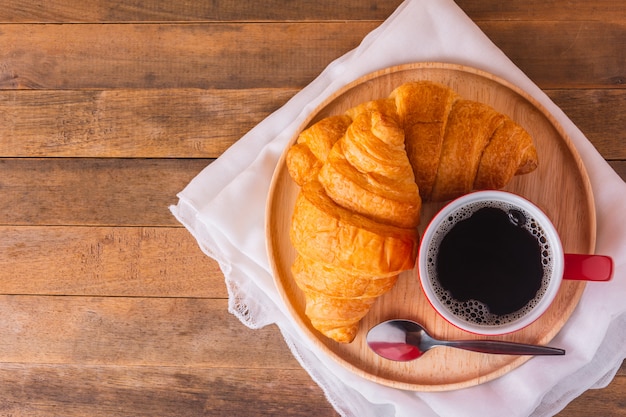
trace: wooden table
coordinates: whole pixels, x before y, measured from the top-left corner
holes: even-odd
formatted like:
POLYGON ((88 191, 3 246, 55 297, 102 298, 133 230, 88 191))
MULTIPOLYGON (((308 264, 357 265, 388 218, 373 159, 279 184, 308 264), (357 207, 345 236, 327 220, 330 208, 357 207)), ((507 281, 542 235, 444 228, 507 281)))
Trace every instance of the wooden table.
MULTIPOLYGON (((293 358, 275 327, 249 331, 227 312, 227 294, 218 265, 200 252, 193 237, 171 216, 167 206, 176 202, 176 193, 242 135, 307 85, 329 62, 353 48, 400 4, 400 0, 381 2, 366 0, 298 2, 176 1, 53 0, 38 2, 1 0, 0 17, 0 416, 252 416, 256 415, 337 416, 319 388, 293 358)), ((611 0, 542 1, 530 0, 458 0, 458 4, 505 53, 562 107, 621 176, 626 179, 626 2, 611 0)), ((607 389, 588 391, 570 404, 559 416, 626 416, 626 370, 624 366, 607 389)))

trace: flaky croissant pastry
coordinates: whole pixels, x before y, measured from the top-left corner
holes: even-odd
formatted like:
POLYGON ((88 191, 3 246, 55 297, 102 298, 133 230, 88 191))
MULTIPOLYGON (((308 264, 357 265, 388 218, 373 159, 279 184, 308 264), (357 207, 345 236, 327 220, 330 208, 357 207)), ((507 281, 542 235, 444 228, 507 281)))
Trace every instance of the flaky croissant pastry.
POLYGON ((396 88, 388 98, 365 102, 340 115, 327 117, 302 132, 287 154, 286 161, 289 174, 300 187, 290 227, 290 238, 297 254, 292 269, 294 280, 305 296, 307 316, 313 327, 329 338, 344 343, 350 343, 357 334, 359 322, 367 314, 375 300, 393 287, 400 272, 414 267, 419 237, 417 232, 422 201, 446 201, 476 189, 494 189, 504 187, 514 175, 531 172, 537 165, 537 155, 531 138, 526 131, 509 118, 484 104, 463 99, 448 87, 430 82, 411 82, 396 88))
POLYGON ((416 254, 418 238, 416 227, 419 221, 421 201, 410 164, 404 148, 404 134, 392 101, 375 101, 362 104, 348 112, 350 123, 346 126, 344 118, 336 117, 324 119, 302 133, 287 155, 287 165, 291 175, 301 187, 294 210, 290 232, 291 240, 298 254, 292 270, 295 281, 306 295, 306 313, 313 326, 328 337, 340 342, 351 342, 356 335, 359 322, 377 298, 392 287, 401 271, 412 268, 416 254), (314 154, 313 149, 325 149, 317 154, 316 161, 302 163, 309 158, 302 155, 314 154))
POLYGON ((404 83, 389 95, 395 102, 405 134, 407 153, 414 169, 417 184, 423 201, 444 201, 458 197, 473 190, 503 188, 513 176, 531 172, 537 167, 537 154, 531 136, 520 126, 507 116, 482 103, 463 99, 447 86, 427 81, 404 83))

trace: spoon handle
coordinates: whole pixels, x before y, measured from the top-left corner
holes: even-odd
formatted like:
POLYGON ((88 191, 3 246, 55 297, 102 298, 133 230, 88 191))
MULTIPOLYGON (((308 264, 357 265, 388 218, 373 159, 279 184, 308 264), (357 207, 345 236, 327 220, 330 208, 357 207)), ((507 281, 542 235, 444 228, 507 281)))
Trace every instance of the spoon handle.
POLYGON ((492 340, 470 340, 466 341, 452 341, 444 342, 443 345, 482 353, 520 355, 565 355, 565 350, 563 349, 545 346, 518 343, 492 340))

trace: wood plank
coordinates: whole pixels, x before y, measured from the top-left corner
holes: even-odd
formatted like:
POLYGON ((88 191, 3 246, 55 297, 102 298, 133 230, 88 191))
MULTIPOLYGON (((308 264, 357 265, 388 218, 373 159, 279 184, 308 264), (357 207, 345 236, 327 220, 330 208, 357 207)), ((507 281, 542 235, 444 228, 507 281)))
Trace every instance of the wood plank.
MULTIPOLYGON (((284 2, 277 0, 264 1, 264 7, 251 7, 246 3, 234 0, 215 2, 174 2, 162 0, 117 2, 113 0, 100 0, 87 3, 75 0, 67 1, 56 0, 48 1, 44 8, 30 2, 1 0, 0 5, 0 22, 20 23, 31 22, 67 23, 74 22, 163 22, 186 21, 192 22, 203 21, 264 21, 287 20, 312 21, 345 20, 384 20, 401 4, 401 0, 381 2, 374 1, 350 0, 339 2, 328 0, 321 0, 314 2, 294 2, 284 8, 284 2)), ((607 21, 624 18, 625 8, 616 0, 596 0, 592 2, 581 0, 571 1, 568 8, 556 7, 551 3, 539 0, 511 0, 504 2, 497 0, 487 0, 478 2, 474 0, 456 0, 457 4, 473 19, 482 20, 586 20, 607 21)))
POLYGON ((531 22, 507 21, 478 23, 486 35, 527 75, 536 83, 545 89, 560 88, 564 86, 588 87, 595 86, 622 88, 626 85, 626 75, 623 71, 626 60, 626 22, 622 21, 613 22, 531 22))
POLYGON ((357 46, 363 37, 381 22, 349 22, 350 30, 346 30, 346 23, 278 23, 256 24, 174 24, 168 25, 140 24, 134 25, 122 24, 0 25, 0 43, 5 46, 0 52, 0 89, 37 88, 63 89, 74 88, 241 88, 304 86, 319 74, 328 63, 357 46))
POLYGON ((226 298, 227 294, 222 275, 217 263, 201 252, 195 240, 185 228, 93 227, 9 227, 0 227, 0 294, 17 294, 96 295, 142 297, 201 297, 226 298))
POLYGON ((507 21, 516 20, 551 21, 598 21, 602 22, 613 21, 623 21, 626 17, 626 10, 621 2, 612 0, 602 0, 596 1, 576 0, 568 2, 567 7, 556 7, 554 3, 540 0, 511 0, 507 1, 495 0, 454 0, 473 20, 503 20, 507 21))
POLYGON ((167 90, 145 89, 139 90, 0 90, 0 155, 7 157, 51 156, 56 157, 140 157, 215 158, 264 118, 287 101, 298 90, 290 89, 210 90, 190 89, 171 89, 167 90))
MULTIPOLYGON (((301 88, 315 78, 331 61, 357 46, 365 35, 379 25, 378 21, 305 23, 282 23, 176 24, 166 25, 144 24, 120 24, 0 25, 0 42, 7 46, 0 51, 0 89, 155 88, 301 88)), ((626 58, 626 23, 596 22, 572 22, 486 21, 479 25, 507 55, 542 88, 586 87, 621 88, 626 84, 622 66, 626 58)))
POLYGON ((550 97, 584 133, 606 159, 626 159, 626 132, 624 128, 626 124, 626 114, 624 104, 626 100, 626 89, 588 90, 583 89, 577 90, 551 90, 545 91, 550 97))
POLYGON ((196 368, 299 369, 299 364, 292 356, 279 331, 272 326, 257 330, 248 329, 236 318, 227 312, 227 301, 223 299, 178 298, 81 297, 63 296, 6 296, 0 296, 0 315, 12 319, 0 321, 0 353, 3 363, 28 363, 136 366, 187 366, 196 368))
MULTIPOLYGON (((80 90, 0 90, 0 155, 7 157, 88 157, 155 158, 217 158, 230 146, 257 124, 297 93, 297 89, 268 88, 224 90, 180 89, 158 90, 154 89, 80 90)), ((626 102, 626 89, 560 89, 545 91, 581 129, 607 159, 626 159, 626 133, 623 128, 626 123, 622 103, 626 102)))
POLYGON ((137 417, 254 416, 274 416, 278 415, 298 417, 338 417, 323 395, 321 390, 302 369, 287 370, 198 368, 185 366, 167 367, 132 367, 12 364, 1 363, 0 368, 0 415, 9 417, 49 417, 61 415, 65 417, 89 416, 94 417, 137 417))
POLYGON ((212 160, 196 159, 102 159, 80 158, 75 159, 57 158, 0 159, 0 187, 3 191, 3 197, 0 201, 0 225, 80 225, 143 226, 180 226, 169 210, 169 206, 177 202, 176 194, 212 160))
MULTIPOLYGON (((8 364, 0 364, 0 383, 4 395, 0 402, 4 415, 14 417, 43 417, 61 415, 68 417, 89 415, 94 417, 105 416, 190 416, 275 415, 337 417, 338 415, 326 401, 321 391, 303 370, 291 370, 279 371, 272 370, 222 369, 200 369, 185 367, 154 368, 150 367, 131 367, 8 364), (277 385, 276 380, 285 381, 285 384, 277 385)), ((624 415, 623 391, 626 387, 626 378, 617 379, 606 389, 589 391, 569 404, 558 416, 563 417, 585 417, 592 415, 615 417, 624 415)))
POLYGON ((263 7, 255 7, 248 3, 234 0, 205 2, 175 2, 160 0, 118 2, 114 0, 100 0, 87 3, 74 0, 66 1, 53 0, 46 3, 45 8, 26 2, 2 0, 0 4, 0 22, 20 23, 27 22, 48 22, 52 23, 75 22, 164 22, 185 21, 189 22, 208 21, 260 21, 293 20, 304 21, 353 20, 382 20, 388 17, 403 0, 396 0, 381 2, 373 1, 347 0, 340 3, 330 0, 324 0, 313 2, 292 2, 287 8, 282 0, 268 0, 263 2, 263 7))

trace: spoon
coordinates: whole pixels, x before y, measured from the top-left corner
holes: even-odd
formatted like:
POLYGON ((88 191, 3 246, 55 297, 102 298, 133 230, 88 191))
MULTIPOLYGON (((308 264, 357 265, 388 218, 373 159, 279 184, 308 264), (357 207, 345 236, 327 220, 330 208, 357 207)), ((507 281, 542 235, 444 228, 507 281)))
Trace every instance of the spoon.
POLYGON ((438 340, 429 335, 421 325, 413 321, 407 320, 389 320, 374 326, 368 333, 366 339, 368 346, 376 353, 384 358, 396 361, 410 361, 418 358, 424 353, 434 347, 441 346, 453 347, 483 353, 518 355, 565 355, 565 350, 551 347, 493 340, 476 340, 446 341, 438 340))

